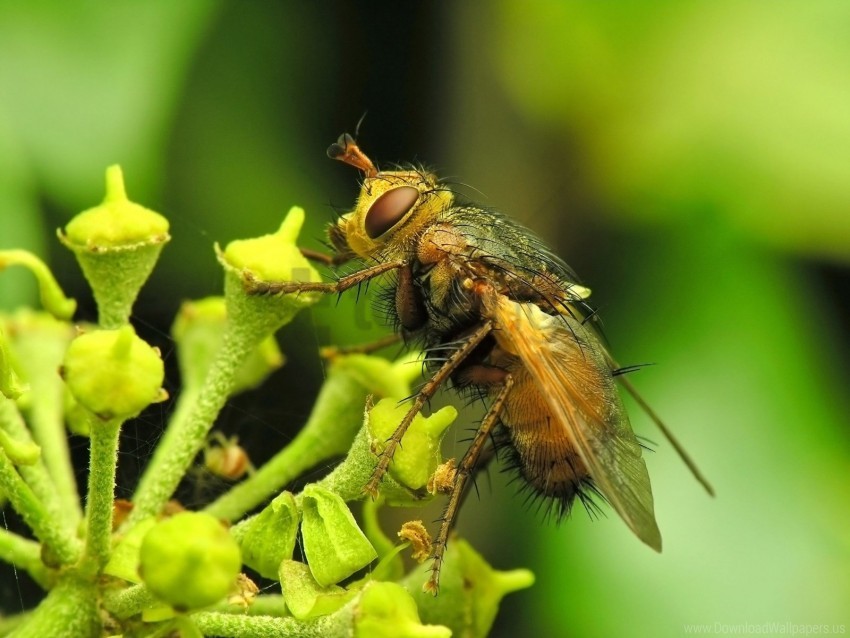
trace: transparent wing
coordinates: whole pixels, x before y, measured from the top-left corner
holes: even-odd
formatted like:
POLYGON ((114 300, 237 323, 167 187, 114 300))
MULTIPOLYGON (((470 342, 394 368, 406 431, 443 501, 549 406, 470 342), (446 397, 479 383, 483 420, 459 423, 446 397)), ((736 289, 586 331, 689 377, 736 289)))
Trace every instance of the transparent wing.
POLYGON ((661 536, 655 518, 650 482, 639 444, 633 432, 606 359, 605 352, 594 332, 568 314, 555 317, 548 315, 532 304, 517 303, 492 291, 482 295, 486 314, 494 323, 496 340, 502 348, 518 357, 535 380, 555 419, 567 431, 597 487, 636 535, 656 551, 661 551, 661 536))

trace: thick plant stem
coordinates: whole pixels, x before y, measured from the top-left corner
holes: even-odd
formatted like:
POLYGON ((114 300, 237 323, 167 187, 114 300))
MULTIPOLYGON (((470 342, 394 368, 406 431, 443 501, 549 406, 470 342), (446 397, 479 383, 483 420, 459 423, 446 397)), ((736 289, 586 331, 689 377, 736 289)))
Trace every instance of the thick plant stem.
POLYGON ((44 638, 50 636, 86 637, 100 635, 100 617, 97 605, 97 592, 93 584, 69 576, 58 583, 56 587, 50 591, 47 597, 39 606, 14 633, 15 638, 44 638))
POLYGON ((115 480, 118 455, 118 444, 121 420, 92 422, 91 435, 90 468, 86 506, 87 530, 85 552, 85 560, 96 573, 108 562, 111 548, 111 542, 115 480))
POLYGON ((300 621, 292 617, 278 618, 270 616, 248 616, 241 614, 229 614, 217 612, 199 612, 191 615, 191 618, 204 635, 212 635, 230 638, 277 638, 283 636, 289 636, 301 638, 331 638, 351 635, 351 606, 333 615, 320 617, 314 620, 300 621))
POLYGON ((192 406, 179 412, 170 423, 150 463, 146 469, 133 500, 134 508, 128 520, 128 526, 159 513, 173 493, 197 453, 204 447, 208 433, 230 393, 236 373, 250 352, 261 340, 257 334, 240 328, 233 323, 229 323, 220 349, 207 377, 192 406))
POLYGON ((80 555, 80 544, 54 516, 21 477, 13 464, 4 451, 0 450, 0 487, 5 492, 16 511, 22 516, 25 522, 45 545, 52 559, 63 565, 75 564, 80 555))

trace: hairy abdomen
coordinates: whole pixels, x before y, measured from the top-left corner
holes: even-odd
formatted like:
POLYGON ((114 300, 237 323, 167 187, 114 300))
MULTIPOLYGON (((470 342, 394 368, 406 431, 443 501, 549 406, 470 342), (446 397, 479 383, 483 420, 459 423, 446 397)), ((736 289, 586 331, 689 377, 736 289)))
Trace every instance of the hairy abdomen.
POLYGON ((583 488, 588 486, 588 471, 575 449, 567 432, 552 416, 539 389, 523 366, 517 362, 509 368, 515 384, 507 399, 501 421, 514 453, 514 459, 518 469, 528 484, 542 497, 558 499, 567 510, 571 501, 583 488))

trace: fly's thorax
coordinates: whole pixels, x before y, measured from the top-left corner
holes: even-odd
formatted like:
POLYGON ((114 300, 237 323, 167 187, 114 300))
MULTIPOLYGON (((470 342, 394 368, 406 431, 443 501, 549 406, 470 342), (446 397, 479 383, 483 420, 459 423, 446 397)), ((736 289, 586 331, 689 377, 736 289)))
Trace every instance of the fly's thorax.
POLYGON ((345 246, 362 258, 371 258, 380 254, 386 258, 404 257, 410 253, 417 237, 431 224, 438 220, 442 211, 450 207, 453 201, 453 194, 447 189, 439 185, 435 174, 416 170, 378 172, 374 177, 367 177, 363 182, 355 209, 342 217, 329 233, 331 240, 340 252, 345 246))

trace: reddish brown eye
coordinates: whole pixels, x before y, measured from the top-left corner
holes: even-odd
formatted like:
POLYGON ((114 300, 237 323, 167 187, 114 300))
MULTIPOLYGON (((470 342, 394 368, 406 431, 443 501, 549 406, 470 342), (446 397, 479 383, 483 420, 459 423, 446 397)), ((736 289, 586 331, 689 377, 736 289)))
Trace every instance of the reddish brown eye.
POLYGON ((419 192, 417 188, 409 186, 403 186, 388 191, 382 195, 372 204, 365 218, 365 229, 369 238, 373 239, 383 234, 392 228, 415 204, 419 197, 419 192))

